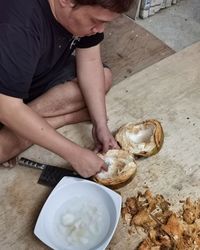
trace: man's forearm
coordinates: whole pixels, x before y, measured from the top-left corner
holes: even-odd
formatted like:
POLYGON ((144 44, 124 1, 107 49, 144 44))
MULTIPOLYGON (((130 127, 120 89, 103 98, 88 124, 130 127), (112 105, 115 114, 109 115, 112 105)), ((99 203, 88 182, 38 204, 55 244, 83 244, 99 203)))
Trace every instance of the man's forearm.
POLYGON ((93 53, 97 53, 97 58, 91 59, 86 60, 83 51, 78 51, 77 56, 77 67, 78 81, 84 97, 85 99, 86 104, 90 114, 93 124, 100 126, 104 126, 106 125, 107 117, 106 113, 105 96, 105 79, 104 72, 99 53, 98 51, 96 52, 95 50, 98 50, 98 48, 94 48, 95 52, 93 53))
POLYGON ((93 124, 101 126, 101 125, 105 125, 107 120, 106 110, 105 99, 105 90, 104 75, 103 77, 104 72, 100 72, 98 71, 94 72, 94 69, 93 71, 95 75, 90 75, 90 78, 86 76, 81 79, 80 83, 87 107, 89 111, 93 124))
POLYGON ((71 156, 73 155, 75 151, 79 146, 68 140, 58 133, 41 117, 26 105, 16 98, 9 97, 1 95, 0 98, 0 119, 5 125, 18 134, 23 137, 29 140, 33 143, 37 144, 59 155, 63 158, 70 161, 71 156))

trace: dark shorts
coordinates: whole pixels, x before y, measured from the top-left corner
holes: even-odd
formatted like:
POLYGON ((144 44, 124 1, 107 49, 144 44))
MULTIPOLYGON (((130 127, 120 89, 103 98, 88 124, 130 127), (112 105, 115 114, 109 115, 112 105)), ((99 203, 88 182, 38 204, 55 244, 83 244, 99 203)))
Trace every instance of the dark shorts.
POLYGON ((45 92, 51 88, 59 84, 62 84, 68 81, 70 81, 76 78, 77 77, 76 68, 76 63, 75 56, 71 55, 71 57, 69 58, 67 66, 65 67, 60 71, 53 76, 55 77, 52 77, 52 81, 50 81, 46 87, 45 92))
MULTIPOLYGON (((63 67, 61 71, 55 72, 52 71, 51 74, 42 79, 42 80, 45 84, 43 85, 45 86, 44 88, 39 90, 40 91, 30 91, 30 97, 24 100, 24 103, 27 103, 35 99, 43 94, 49 90, 57 85, 62 84, 68 81, 71 81, 77 77, 76 67, 76 63, 75 56, 73 55, 71 55, 67 62, 67 66, 63 67)), ((103 65, 105 68, 109 68, 107 65, 103 64, 103 65)))
POLYGON ((45 83, 45 87, 41 89, 34 91, 35 90, 30 91, 30 95, 29 98, 25 99, 23 103, 27 103, 35 99, 40 96, 46 92, 51 88, 59 84, 62 84, 68 81, 70 81, 76 78, 77 77, 76 70, 76 63, 75 56, 71 55, 72 56, 68 59, 67 66, 62 68, 62 70, 56 72, 52 71, 50 75, 48 75, 44 78, 41 80, 45 83))
MULTIPOLYGON (((48 83, 44 89, 38 92, 32 93, 32 95, 28 98, 24 100, 24 103, 28 103, 46 92, 51 88, 59 84, 62 84, 66 82, 66 81, 70 81, 76 78, 77 74, 76 73, 76 65, 75 56, 72 55, 69 60, 66 68, 65 66, 61 71, 57 72, 52 75, 51 76, 52 81, 47 80, 48 83)), ((0 121, 0 130, 3 126, 3 125, 0 121)))

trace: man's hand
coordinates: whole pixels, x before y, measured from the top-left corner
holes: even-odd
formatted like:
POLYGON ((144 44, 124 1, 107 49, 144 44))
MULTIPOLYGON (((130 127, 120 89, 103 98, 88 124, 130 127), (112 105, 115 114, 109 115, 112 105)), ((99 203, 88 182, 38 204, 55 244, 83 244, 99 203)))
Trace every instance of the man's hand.
POLYGON ((95 148, 94 150, 97 154, 97 152, 101 152, 105 153, 110 149, 119 149, 119 146, 109 130, 107 126, 101 127, 99 127, 93 126, 92 133, 95 144, 95 148))
POLYGON ((102 170, 103 170, 107 171, 107 167, 104 161, 93 152, 87 149, 80 148, 77 152, 76 151, 77 157, 74 157, 70 162, 73 168, 82 176, 86 178, 92 176, 93 176, 102 170))

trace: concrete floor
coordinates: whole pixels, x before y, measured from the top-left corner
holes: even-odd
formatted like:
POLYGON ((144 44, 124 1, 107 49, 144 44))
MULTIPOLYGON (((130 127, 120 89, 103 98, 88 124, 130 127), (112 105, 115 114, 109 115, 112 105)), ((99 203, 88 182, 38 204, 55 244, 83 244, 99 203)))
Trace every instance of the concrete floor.
MULTIPOLYGON (((173 55, 154 65, 136 74, 122 82, 114 86, 108 96, 108 113, 110 130, 114 131, 124 123, 131 121, 139 121, 152 118, 162 121, 165 133, 165 142, 163 148, 159 154, 144 160, 138 161, 138 168, 137 175, 131 183, 120 190, 123 199, 134 194, 139 190, 147 186, 155 193, 162 193, 175 207, 179 205, 178 201, 190 196, 194 199, 199 198, 199 178, 200 174, 199 155, 199 100, 198 89, 200 78, 198 66, 200 62, 199 56, 200 44, 195 47, 173 55)), ((40 210, 51 190, 47 187, 36 184, 41 171, 19 167, 12 169, 1 169, 0 181, 1 185, 0 201, 0 249, 4 250, 49 249, 33 236, 33 229, 40 210)), ((149 19, 136 21, 142 26, 166 43, 172 48, 178 51, 200 39, 200 27, 199 0, 182 0, 178 5, 162 11, 149 19)), ((91 134, 91 124, 83 123, 64 127, 59 130, 65 136, 83 146, 91 147, 92 143, 91 134)), ((138 237, 129 235, 121 220, 117 230, 108 250, 133 250, 139 241, 138 237)), ((35 146, 24 152, 23 156, 39 161, 61 166, 67 164, 61 159, 48 151, 35 146)))
POLYGON ((159 12, 153 16, 146 19, 138 19, 136 22, 143 27, 149 31, 164 42, 170 47, 176 51, 179 51, 188 46, 200 40, 200 0, 180 0, 177 4, 169 8, 164 9, 159 12))

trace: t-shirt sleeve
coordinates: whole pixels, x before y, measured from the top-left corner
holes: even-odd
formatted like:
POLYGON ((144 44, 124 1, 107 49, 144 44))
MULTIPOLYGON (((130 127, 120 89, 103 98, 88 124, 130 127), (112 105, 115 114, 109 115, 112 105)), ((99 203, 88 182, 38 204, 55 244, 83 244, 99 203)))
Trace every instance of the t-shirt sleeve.
POLYGON ((21 28, 16 26, 12 26, 7 24, 1 24, 0 27, 0 93, 10 96, 20 98, 27 98, 30 87, 32 80, 39 58, 39 40, 36 35, 34 35, 27 29, 21 28))
POLYGON ((87 48, 95 46, 101 42, 104 38, 104 33, 97 33, 97 34, 90 36, 86 36, 81 38, 78 43, 76 47, 81 48, 87 48))

